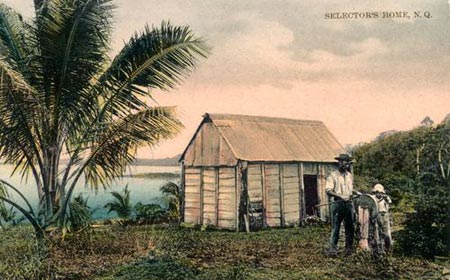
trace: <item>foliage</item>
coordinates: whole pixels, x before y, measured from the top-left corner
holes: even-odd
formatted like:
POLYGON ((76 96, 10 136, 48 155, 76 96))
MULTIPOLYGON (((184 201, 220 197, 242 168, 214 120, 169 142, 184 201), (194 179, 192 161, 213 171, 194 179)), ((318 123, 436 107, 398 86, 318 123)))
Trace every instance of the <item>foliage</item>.
POLYGON ((437 255, 450 255, 450 180, 446 180, 434 174, 424 174, 420 179, 419 185, 417 187, 420 191, 415 207, 415 211, 405 220, 405 228, 400 232, 398 242, 402 252, 408 255, 420 255, 426 258, 433 259, 437 255))
POLYGON ((163 198, 167 208, 169 220, 175 222, 180 222, 181 214, 181 208, 183 197, 181 188, 179 184, 172 182, 168 182, 161 187, 160 190, 163 194, 163 198))
POLYGON ((115 8, 112 0, 35 0, 35 15, 29 21, 4 4, 0 4, 0 156, 5 163, 15 165, 14 173, 34 179, 40 203, 37 213, 42 214, 38 217, 5 196, 0 196, 0 200, 13 206, 30 220, 36 232, 42 235, 46 227, 53 224, 63 228, 67 225, 74 188, 83 176, 88 186, 95 188, 108 185, 112 180, 122 177, 127 165, 134 161, 137 148, 147 145, 154 146, 163 140, 174 137, 182 127, 173 108, 155 105, 152 96, 154 90, 169 90, 180 84, 196 67, 198 58, 206 57, 208 49, 203 40, 195 36, 187 25, 179 27, 164 21, 159 27, 145 27, 143 31, 135 33, 113 60, 109 59, 111 30, 115 8), (70 157, 66 164, 61 161, 62 155, 70 157))
POLYGON ((86 204, 88 204, 88 199, 84 198, 82 194, 80 194, 74 198, 70 206, 70 212, 69 221, 68 225, 70 230, 75 231, 79 231, 89 229, 91 225, 92 221, 92 213, 90 207, 86 204))
POLYGON ((10 184, 3 180, 0 180, 0 198, 1 204, 0 209, 3 213, 3 218, 5 222, 12 222, 18 224, 22 220, 26 218, 31 224, 35 230, 36 237, 39 239, 42 239, 44 235, 44 228, 42 225, 42 211, 35 213, 28 199, 16 188, 10 184), (13 200, 12 196, 12 192, 16 193, 22 200, 23 204, 25 204, 25 208, 23 207, 13 200), (17 212, 13 210, 13 208, 17 209, 24 217, 15 218, 18 216, 17 212), (8 211, 6 204, 10 204, 12 208, 8 211), (10 192, 7 191, 9 188, 10 192))
POLYGON ((356 147, 352 153, 355 159, 354 168, 354 172, 356 176, 365 178, 365 182, 369 183, 369 187, 379 181, 382 185, 388 186, 389 190, 412 191, 412 185, 409 179, 414 179, 417 173, 417 152, 422 152, 424 143, 429 137, 432 130, 426 127, 420 127, 414 130, 403 132, 397 132, 373 142, 356 147))
POLYGON ((126 220, 130 219, 131 217, 133 208, 130 201, 130 192, 128 189, 128 185, 126 185, 122 193, 116 192, 111 192, 112 197, 113 195, 113 200, 107 203, 106 203, 104 207, 108 209, 108 213, 112 212, 116 212, 119 218, 126 220))
MULTIPOLYGON (((3 218, 3 220, 6 215, 7 217, 7 211, 8 213, 7 206, 4 204, 6 203, 2 200, 0 200, 0 218, 3 218)), ((5 189, 4 185, 0 184, 0 196, 5 197, 9 197, 9 195, 6 188, 5 189)))
POLYGON ((127 185, 122 193, 116 192, 110 192, 114 199, 103 206, 108 209, 108 213, 112 212, 116 212, 119 218, 123 219, 126 224, 134 223, 141 224, 157 224, 170 221, 179 222, 180 210, 179 185, 170 182, 161 187, 163 195, 163 199, 166 206, 164 207, 159 204, 149 203, 151 204, 144 204, 141 202, 136 203, 136 204, 133 208, 130 201, 130 192, 127 185), (134 222, 130 221, 132 217, 134 222))
POLYGON ((358 182, 381 182, 392 196, 394 204, 394 217, 401 218, 396 222, 402 222, 405 228, 399 235, 399 248, 403 253, 411 255, 420 255, 427 258, 432 258, 436 255, 448 255, 450 251, 449 245, 450 241, 450 204, 450 124, 441 124, 436 126, 423 126, 409 131, 396 133, 377 140, 371 143, 357 147, 353 152, 356 161, 354 169, 358 182))
POLYGON ((139 201, 134 207, 136 215, 136 220, 138 224, 155 224, 163 222, 167 220, 168 213, 167 212, 161 205, 157 204, 143 204, 139 201))
POLYGON ((422 172, 428 172, 444 174, 448 177, 450 171, 448 164, 450 161, 450 126, 442 124, 435 127, 419 127, 409 131, 401 132, 397 132, 393 134, 366 144, 355 147, 352 152, 355 159, 354 168, 354 172, 358 179, 370 184, 379 182, 388 187, 390 191, 397 190, 401 192, 408 192, 415 191, 415 183, 417 175, 422 172))
POLYGON ((246 267, 242 265, 237 265, 235 266, 227 267, 219 269, 212 269, 206 270, 199 274, 196 278, 196 279, 201 280, 226 280, 231 279, 238 280, 242 280, 253 278, 246 267))
POLYGON ((14 209, 14 207, 10 206, 12 207, 1 209, 0 214, 0 227, 4 229, 6 229, 9 227, 13 227, 18 226, 23 220, 24 222, 25 217, 21 216, 20 216, 19 212, 14 209))

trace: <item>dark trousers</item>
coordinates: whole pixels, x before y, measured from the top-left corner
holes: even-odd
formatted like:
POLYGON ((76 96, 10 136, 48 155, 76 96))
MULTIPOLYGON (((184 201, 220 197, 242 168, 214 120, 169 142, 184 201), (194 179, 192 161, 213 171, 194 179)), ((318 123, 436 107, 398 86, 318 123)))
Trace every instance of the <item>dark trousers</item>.
POLYGON ((377 221, 379 226, 381 230, 381 238, 385 239, 384 240, 384 244, 386 252, 390 251, 392 243, 391 231, 390 226, 390 222, 389 213, 385 213, 381 212, 378 214, 377 221))
POLYGON ((339 201, 335 201, 331 206, 331 215, 332 229, 330 243, 330 252, 338 252, 338 246, 339 234, 342 221, 344 221, 345 231, 345 246, 347 250, 351 250, 353 246, 354 232, 354 226, 353 222, 354 212, 353 204, 351 202, 339 201))

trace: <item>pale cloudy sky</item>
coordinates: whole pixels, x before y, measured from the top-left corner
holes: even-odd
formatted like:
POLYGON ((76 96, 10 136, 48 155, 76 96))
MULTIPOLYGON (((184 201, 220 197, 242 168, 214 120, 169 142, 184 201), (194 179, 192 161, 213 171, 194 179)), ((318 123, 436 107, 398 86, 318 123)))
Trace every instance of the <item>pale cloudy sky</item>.
MULTIPOLYGON (((145 23, 159 25, 163 19, 178 25, 189 24, 196 34, 205 38, 213 49, 209 58, 201 62, 197 71, 176 90, 169 93, 154 93, 160 105, 177 105, 180 116, 186 128, 178 137, 152 150, 144 149, 139 152, 138 157, 165 157, 180 153, 187 144, 205 112, 260 115, 301 119, 315 119, 323 121, 343 145, 369 141, 383 131, 409 129, 419 124, 427 114, 436 122, 440 122, 450 111, 450 59, 449 6, 447 0, 342 0, 338 1, 296 0, 272 1, 256 0, 164 0, 115 0, 117 5, 113 49, 118 52, 133 31, 142 29, 145 23), (407 11, 410 18, 398 19, 371 19, 335 20, 325 19, 325 13, 336 12, 381 12, 407 11), (423 16, 428 11, 431 18, 413 18, 416 11, 423 16)), ((2 0, 28 17, 32 15, 32 0, 2 0)))

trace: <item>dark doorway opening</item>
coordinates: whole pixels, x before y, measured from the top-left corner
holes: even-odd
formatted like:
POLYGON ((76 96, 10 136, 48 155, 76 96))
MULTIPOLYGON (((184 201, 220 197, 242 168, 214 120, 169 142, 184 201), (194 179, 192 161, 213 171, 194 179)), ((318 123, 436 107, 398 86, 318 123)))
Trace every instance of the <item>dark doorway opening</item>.
POLYGON ((315 206, 319 204, 319 200, 317 186, 317 176, 315 175, 304 175, 305 198, 305 204, 306 215, 315 215, 315 206))

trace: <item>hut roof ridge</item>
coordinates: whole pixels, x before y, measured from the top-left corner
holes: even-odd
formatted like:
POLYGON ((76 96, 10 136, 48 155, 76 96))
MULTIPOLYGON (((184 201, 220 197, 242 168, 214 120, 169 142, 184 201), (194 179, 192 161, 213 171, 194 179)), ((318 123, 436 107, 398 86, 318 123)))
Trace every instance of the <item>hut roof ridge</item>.
POLYGON ((247 115, 231 114, 209 113, 205 113, 204 117, 209 117, 212 121, 217 120, 230 120, 243 121, 252 122, 275 123, 282 123, 286 124, 287 123, 303 125, 323 125, 323 122, 318 120, 295 119, 275 117, 263 116, 247 115))

